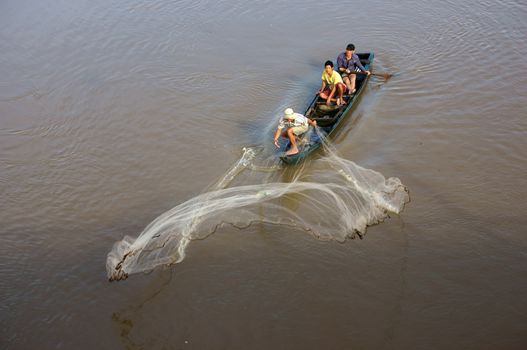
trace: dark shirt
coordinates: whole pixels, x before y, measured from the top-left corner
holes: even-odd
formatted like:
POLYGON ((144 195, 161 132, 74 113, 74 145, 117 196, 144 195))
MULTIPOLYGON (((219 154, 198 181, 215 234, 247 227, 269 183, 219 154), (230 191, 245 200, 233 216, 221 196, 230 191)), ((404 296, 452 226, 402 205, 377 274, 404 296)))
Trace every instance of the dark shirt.
POLYGON ((345 51, 338 56, 337 61, 337 65, 340 72, 340 68, 350 69, 348 70, 353 71, 354 71, 358 68, 363 72, 367 71, 366 70, 361 63, 359 58, 357 54, 353 53, 351 59, 347 60, 345 51))

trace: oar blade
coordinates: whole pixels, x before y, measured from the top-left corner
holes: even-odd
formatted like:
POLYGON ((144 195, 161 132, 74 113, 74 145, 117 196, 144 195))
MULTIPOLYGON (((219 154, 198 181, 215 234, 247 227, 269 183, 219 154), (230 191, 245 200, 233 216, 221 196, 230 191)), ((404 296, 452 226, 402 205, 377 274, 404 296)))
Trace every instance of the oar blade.
POLYGON ((372 75, 378 76, 384 78, 385 80, 389 80, 393 75, 394 74, 384 72, 381 72, 377 73, 372 73, 372 75))

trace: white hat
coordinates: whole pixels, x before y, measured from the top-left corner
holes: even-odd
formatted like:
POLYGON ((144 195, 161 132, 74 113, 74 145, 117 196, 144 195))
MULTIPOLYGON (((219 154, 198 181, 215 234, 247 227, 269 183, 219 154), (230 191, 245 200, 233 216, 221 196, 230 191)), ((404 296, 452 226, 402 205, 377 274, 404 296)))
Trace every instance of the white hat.
POLYGON ((294 112, 292 108, 288 108, 284 111, 284 115, 283 119, 293 119, 294 117, 294 112))

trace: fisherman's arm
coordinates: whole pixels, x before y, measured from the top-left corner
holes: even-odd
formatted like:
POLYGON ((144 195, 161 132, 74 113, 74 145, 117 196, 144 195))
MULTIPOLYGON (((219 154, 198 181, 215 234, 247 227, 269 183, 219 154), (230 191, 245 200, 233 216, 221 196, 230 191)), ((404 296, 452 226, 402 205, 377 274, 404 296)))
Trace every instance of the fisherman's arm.
POLYGON ((363 72, 368 74, 369 75, 370 75, 370 71, 365 69, 361 62, 360 61, 360 60, 357 55, 355 58, 354 56, 354 61, 356 66, 363 72))
POLYGON ((326 83, 323 79, 322 84, 322 85, 319 91, 318 92, 318 93, 322 93, 324 90, 326 86, 326 83))
POLYGON ((331 92, 327 99, 327 102, 330 102, 333 97, 334 96, 337 89, 337 84, 335 84, 332 90, 331 91, 331 92))
POLYGON ((344 59, 340 54, 337 59, 337 66, 339 71, 342 72, 344 72, 348 69, 345 66, 344 62, 346 61, 344 59))
POLYGON ((275 146, 279 148, 280 146, 278 142, 280 135, 282 129, 279 126, 276 131, 274 137, 274 142, 275 146))

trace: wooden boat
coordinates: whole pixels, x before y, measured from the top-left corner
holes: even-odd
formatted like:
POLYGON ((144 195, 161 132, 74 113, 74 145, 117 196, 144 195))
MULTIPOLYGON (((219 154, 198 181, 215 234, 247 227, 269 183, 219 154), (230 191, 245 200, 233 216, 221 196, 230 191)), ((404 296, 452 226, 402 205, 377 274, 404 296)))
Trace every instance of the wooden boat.
MULTIPOLYGON (((326 101, 317 95, 307 108, 304 114, 308 119, 316 120, 320 131, 325 137, 329 136, 356 107, 359 101, 359 97, 365 88, 369 76, 361 74, 357 74, 356 81, 356 92, 353 96, 345 95, 344 97, 346 104, 342 106, 331 105, 327 107, 326 101)), ((319 136, 310 125, 309 131, 299 137, 297 141, 299 152, 293 155, 286 155, 283 152, 280 158, 285 164, 297 164, 322 145, 322 141, 319 136)), ((359 53, 358 55, 364 67, 369 70, 374 57, 374 53, 359 53)), ((286 150, 290 148, 290 142, 287 143, 286 150)))

